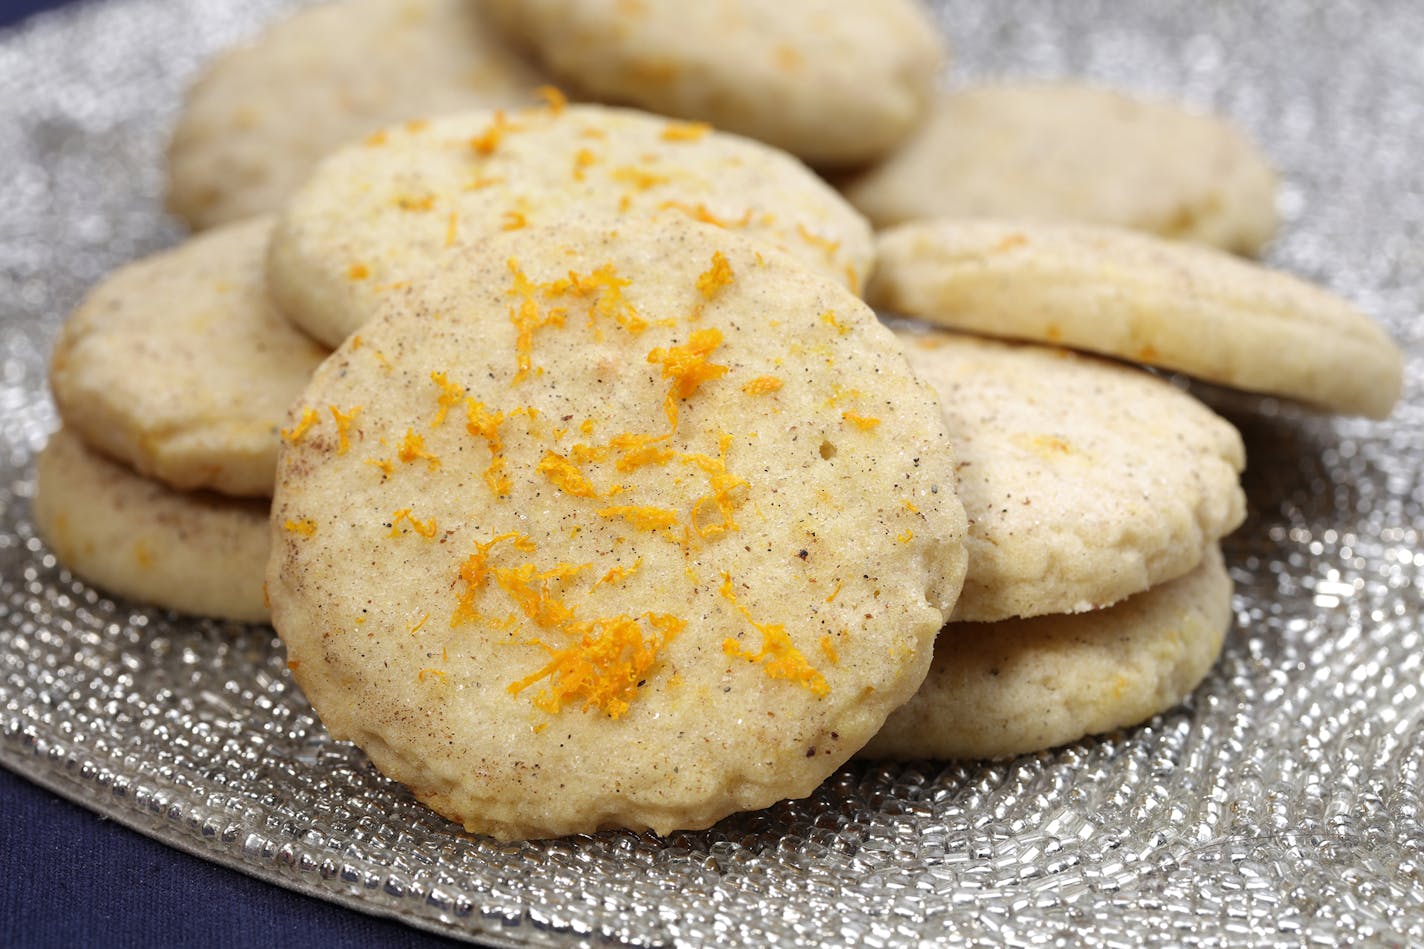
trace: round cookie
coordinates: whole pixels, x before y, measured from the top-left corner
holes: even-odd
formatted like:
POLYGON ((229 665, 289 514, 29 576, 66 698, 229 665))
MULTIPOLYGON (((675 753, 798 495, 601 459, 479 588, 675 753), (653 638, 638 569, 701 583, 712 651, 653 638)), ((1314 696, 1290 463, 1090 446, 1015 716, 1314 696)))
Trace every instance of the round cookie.
POLYGON ((268 504, 255 500, 233 499, 206 493, 180 493, 143 477, 87 448, 73 433, 63 429, 52 436, 36 462, 37 486, 33 506, 37 529, 61 563, 78 576, 111 593, 184 613, 245 622, 267 622, 263 590, 263 574, 269 553, 268 504))
POLYGON ((472 831, 507 838, 591 832, 603 828, 702 828, 730 813, 806 794, 875 733, 884 717, 913 693, 929 663, 932 642, 963 581, 965 515, 953 492, 953 458, 933 394, 910 373, 898 343, 860 301, 836 283, 733 233, 675 218, 650 224, 559 224, 502 235, 443 259, 321 367, 292 419, 313 422, 280 456, 269 580, 274 617, 299 683, 334 737, 356 741, 383 772, 409 785, 419 799, 472 831))
POLYGON ((168 151, 168 209, 193 227, 204 228, 279 209, 324 154, 398 121, 455 110, 509 105, 524 100, 540 81, 537 72, 511 51, 486 21, 483 0, 342 0, 302 10, 270 27, 252 43, 219 55, 190 89, 168 151))
POLYGON ((969 519, 969 570, 952 621, 985 621, 1098 609, 1193 570, 1206 546, 1238 527, 1245 514, 1245 498, 1238 479, 1246 458, 1237 430, 1192 397, 1139 369, 1061 350, 934 332, 901 334, 912 369, 938 393, 958 463, 958 491, 969 519))
POLYGON ((1179 704, 1207 675, 1219 654, 1231 620, 1232 583, 1215 544, 1193 572, 1105 609, 1081 614, 1012 620, 988 624, 949 624, 936 641, 933 666, 919 692, 892 716, 859 756, 874 759, 924 759, 1005 758, 1056 747, 1087 736, 1137 724, 1179 704))
POLYGON ((690 4, 676 0, 491 0, 492 12, 529 43, 554 75, 595 99, 627 103, 659 113, 698 120, 778 146, 817 166, 859 165, 882 156, 910 133, 923 118, 933 93, 935 77, 946 58, 945 44, 931 15, 918 0, 720 0, 690 4))
POLYGON ((941 94, 922 128, 888 159, 847 186, 844 194, 880 227, 921 219, 942 217, 1039 219, 1119 226, 1249 254, 1257 254, 1276 230, 1275 172, 1256 147, 1226 122, 1167 103, 1141 101, 1113 91, 1070 83, 1027 82, 985 86, 941 94))
POLYGON ((1321 410, 1380 418, 1387 416, 1402 390, 1402 354, 1372 319, 1337 296, 1303 281, 1208 248, 1176 243, 1117 229, 1075 225, 940 220, 904 225, 881 234, 877 269, 866 295, 871 304, 959 330, 1074 347, 1165 368, 1234 388, 1295 399, 1321 410))
POLYGON ((268 269, 271 290, 283 310, 314 337, 335 345, 366 322, 386 293, 400 288, 440 253, 496 233, 551 222, 572 211, 630 217, 689 217, 751 234, 855 286, 873 260, 873 240, 868 224, 831 189, 791 157, 751 141, 631 111, 555 104, 512 115, 480 112, 447 117, 418 126, 392 129, 329 158, 293 199, 273 236, 268 269))
POLYGON ((178 247, 124 267, 101 282, 64 324, 52 355, 50 384, 64 423, 90 444, 146 475, 181 490, 210 489, 233 495, 269 497, 272 491, 280 424, 292 400, 300 393, 327 351, 294 328, 270 303, 265 290, 264 263, 271 218, 260 218, 197 235, 178 247))

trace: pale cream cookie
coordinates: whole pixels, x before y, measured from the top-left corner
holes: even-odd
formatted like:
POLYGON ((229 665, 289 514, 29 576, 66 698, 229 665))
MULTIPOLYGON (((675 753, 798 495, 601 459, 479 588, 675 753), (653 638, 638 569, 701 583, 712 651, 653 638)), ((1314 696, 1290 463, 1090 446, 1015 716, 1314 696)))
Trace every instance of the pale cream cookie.
POLYGON ((952 619, 982 621, 1098 609, 1190 571, 1200 562, 1203 549, 1237 527, 1245 516, 1245 499, 1238 478, 1246 460, 1241 438, 1232 426, 1189 395, 1140 370, 1098 358, 1039 346, 999 342, 937 331, 901 333, 912 369, 938 393, 958 464, 959 493, 969 519, 969 571, 952 619))
POLYGON ((1063 616, 1045 616, 983 624, 949 624, 936 641, 932 669, 917 695, 893 714, 860 756, 879 759, 926 759, 1004 758, 1056 747, 1087 736, 1136 725, 1179 704, 1204 679, 1218 657, 1231 622, 1232 582, 1215 544, 1194 571, 1101 611, 1063 616))
POLYGON ((1387 417, 1402 390, 1402 354, 1381 327, 1342 298, 1304 281, 1213 250, 1112 228, 1034 223, 938 220, 901 226, 881 234, 877 270, 866 295, 873 305, 963 331, 1068 346, 1177 371, 1220 385, 1293 399, 1322 410, 1380 418, 1387 417))
POLYGON ((676 218, 649 224, 559 224, 510 232, 444 258, 324 364, 290 418, 296 437, 281 452, 268 577, 275 625, 287 645, 294 675, 334 737, 356 741, 383 772, 409 785, 419 799, 472 831, 507 838, 591 832, 604 828, 702 828, 728 814, 807 794, 876 732, 885 716, 914 693, 964 576, 964 513, 954 494, 953 457, 934 395, 911 373, 895 337, 844 287, 732 232, 676 218))
POLYGON ((267 622, 268 614, 263 591, 263 574, 269 551, 268 504, 264 501, 228 498, 213 494, 179 492, 143 477, 89 449, 68 429, 56 432, 38 458, 33 512, 39 532, 61 563, 78 576, 109 593, 189 614, 246 622, 267 622))
POLYGON ((541 79, 536 70, 507 48, 499 32, 486 23, 485 0, 339 0, 303 10, 275 24, 249 44, 227 51, 212 62, 192 87, 174 131, 168 155, 168 209, 196 229, 279 209, 324 154, 398 121, 463 109, 503 106, 526 101, 541 79))
POLYGON ((273 237, 268 270, 272 291, 285 312, 313 336, 335 346, 364 323, 383 297, 401 289, 440 253, 499 233, 549 223, 572 211, 628 218, 690 218, 754 236, 857 288, 874 257, 870 226, 828 186, 792 158, 756 142, 636 112, 591 106, 567 106, 559 102, 514 113, 469 113, 387 131, 329 158, 290 203, 273 237))
POLYGON ((144 474, 181 490, 210 489, 233 495, 271 497, 281 420, 328 351, 294 328, 268 301, 263 264, 272 219, 260 218, 201 234, 177 247, 117 270, 95 287, 62 327, 52 358, 49 382, 65 424, 90 444, 144 474))
POLYGON ((927 218, 1021 218, 1113 225, 1215 246, 1238 253, 1255 254, 1269 241, 1277 225, 1274 170, 1257 147, 1225 121, 1164 102, 1143 101, 1114 91, 1068 82, 1017 82, 942 93, 922 128, 887 160, 847 186, 845 195, 880 227, 927 218))
POLYGON ((936 75, 946 58, 945 43, 929 11, 917 0, 705 0, 690 4, 679 0, 491 0, 492 11, 529 43, 556 77, 595 99, 631 104, 655 112, 703 121, 778 146, 816 166, 860 165, 883 155, 915 129, 929 107, 936 75))

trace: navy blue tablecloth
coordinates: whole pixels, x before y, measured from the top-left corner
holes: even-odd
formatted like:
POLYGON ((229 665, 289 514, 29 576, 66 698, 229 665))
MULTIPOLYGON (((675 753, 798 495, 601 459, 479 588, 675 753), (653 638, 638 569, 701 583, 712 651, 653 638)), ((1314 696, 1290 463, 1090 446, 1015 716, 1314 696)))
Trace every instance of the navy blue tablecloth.
MULTIPOLYGON (((342 946, 385 947, 450 947, 462 945, 392 921, 367 915, 289 891, 177 851, 71 803, 0 767, 0 947, 92 947, 108 949, 163 947, 295 947, 313 949, 342 946)), ((55 0, 0 0, 0 30, 59 2, 55 0)))
POLYGON ((0 767, 0 947, 94 947, 98 949, 148 949, 152 947, 299 947, 303 949, 356 946, 419 949, 464 945, 392 921, 363 914, 277 887, 171 848, 96 815, 0 767))

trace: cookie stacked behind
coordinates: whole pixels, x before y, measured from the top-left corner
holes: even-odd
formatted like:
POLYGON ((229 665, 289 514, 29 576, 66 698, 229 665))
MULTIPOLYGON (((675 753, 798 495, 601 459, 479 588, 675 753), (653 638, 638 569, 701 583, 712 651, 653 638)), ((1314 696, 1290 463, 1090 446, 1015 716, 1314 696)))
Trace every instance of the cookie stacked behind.
POLYGON ((866 294, 873 305, 951 328, 992 336, 1068 346, 1183 373, 1209 382, 1297 401, 1324 411, 1385 418, 1402 390, 1402 354, 1381 327, 1346 301, 1304 281, 1216 251, 1114 228, 1084 225, 942 219, 905 225, 880 234, 876 275, 866 294))
POLYGON ((518 105, 543 81, 538 71, 509 49, 499 32, 487 22, 484 0, 340 0, 303 10, 269 27, 251 43, 225 52, 208 65, 189 93, 173 134, 168 153, 168 208, 196 230, 279 210, 325 154, 400 121, 448 111, 518 105))
POLYGON ((923 219, 1002 219, 1082 223, 1124 228, 1250 255, 1258 254, 1276 230, 1275 173, 1256 145, 1222 119, 1165 102, 1138 99, 1119 92, 1073 82, 1016 81, 964 88, 939 94, 926 122, 890 157, 846 184, 844 194, 880 228, 923 219))
POLYGON ((1217 545, 1244 517, 1244 496, 1238 481, 1245 458, 1236 430, 1187 394, 1139 370, 1097 358, 1028 344, 1002 343, 938 331, 904 332, 902 336, 913 369, 938 392, 956 452, 960 495, 969 518, 969 573, 951 621, 936 642, 936 662, 916 698, 894 716, 863 754, 875 757, 999 757, 1034 751, 1145 719, 1178 703, 1205 676, 1221 646, 1230 614, 1230 590, 1217 545))
POLYGON ((195 229, 280 209, 325 154, 400 121, 465 110, 515 106, 541 82, 539 72, 513 46, 523 45, 572 88, 604 101, 630 105, 752 136, 819 166, 855 165, 880 158, 912 131, 927 111, 936 72, 945 59, 944 40, 920 0, 797 0, 772 4, 749 0, 690 5, 672 0, 501 3, 494 0, 338 0, 299 13, 270 27, 252 43, 215 59, 190 91, 169 147, 169 207, 195 229))
POLYGON ((267 549, 267 517, 282 417, 327 351, 292 327, 267 299, 264 260, 272 220, 264 218, 216 230, 116 272, 95 288, 64 325, 52 359, 51 387, 66 429, 52 440, 40 460, 35 510, 38 527, 65 564, 81 576, 112 592, 185 612, 246 621, 267 619, 261 584, 267 549))

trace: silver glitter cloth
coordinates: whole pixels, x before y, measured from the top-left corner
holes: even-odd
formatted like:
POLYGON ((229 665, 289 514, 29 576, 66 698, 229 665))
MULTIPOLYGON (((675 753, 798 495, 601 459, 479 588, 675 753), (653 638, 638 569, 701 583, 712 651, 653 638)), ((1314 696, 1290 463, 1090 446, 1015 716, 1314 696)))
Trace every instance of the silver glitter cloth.
POLYGON ((0 40, 0 761, 43 785, 166 842, 279 884, 446 933, 511 945, 560 946, 588 943, 750 945, 981 943, 1110 945, 1424 942, 1424 542, 1424 13, 1424 4, 1287 0, 1271 3, 950 2, 941 7, 961 78, 996 74, 1079 75, 1194 102, 1234 116, 1266 144, 1284 172, 1285 227, 1272 261, 1331 286, 1378 315, 1411 354, 1406 399, 1388 424, 1321 419, 1264 401, 1215 395, 1248 439, 1250 519, 1226 547, 1239 591, 1225 658, 1188 704, 1142 727, 1001 765, 847 766, 810 798, 665 839, 622 833, 505 846, 463 834, 374 772, 356 749, 330 740, 289 678, 271 629, 181 621, 103 597, 70 576, 35 537, 31 521, 32 457, 57 419, 44 387, 46 355, 59 322, 87 287, 115 266, 177 239, 159 210, 162 151, 180 91, 202 59, 276 13, 281 2, 117 0, 45 15, 0 40))

